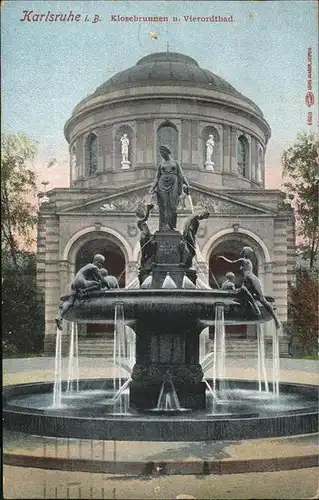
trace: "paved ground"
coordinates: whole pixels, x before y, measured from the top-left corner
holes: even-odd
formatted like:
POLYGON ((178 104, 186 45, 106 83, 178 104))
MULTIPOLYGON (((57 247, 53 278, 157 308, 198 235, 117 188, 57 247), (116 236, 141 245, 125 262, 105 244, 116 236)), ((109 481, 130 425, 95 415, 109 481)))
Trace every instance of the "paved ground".
POLYGON ((191 495, 190 498, 215 500, 238 499, 307 499, 318 498, 318 477, 316 469, 307 469, 266 473, 237 474, 224 476, 167 476, 148 478, 143 478, 74 472, 50 471, 4 466, 4 499, 64 499, 68 498, 87 499, 141 499, 154 500, 183 498, 184 495, 191 495))
MULTIPOLYGON (((310 468, 271 472, 215 475, 202 475, 142 477, 122 476, 96 473, 60 471, 11 466, 4 466, 4 498, 13 499, 48 498, 139 499, 168 499, 183 498, 210 499, 307 499, 318 498, 318 469, 310 468)), ((182 460, 204 460, 208 457, 220 460, 260 458, 272 458, 315 453, 316 436, 301 437, 222 443, 145 443, 141 448, 133 443, 116 444, 117 460, 123 460, 128 454, 136 459, 173 460, 178 456, 182 460)), ((3 364, 3 385, 53 379, 54 358, 6 359, 3 364)), ((50 439, 31 436, 22 436, 15 433, 4 433, 4 452, 43 455, 43 444, 45 440, 45 454, 55 457, 64 456, 69 446, 62 440, 57 444, 50 439)), ((281 359, 281 381, 318 384, 319 361, 281 359)), ((114 374, 109 360, 80 358, 80 377, 110 377, 114 374)), ((227 372, 228 377, 253 379, 257 377, 256 360, 251 359, 232 360, 227 372)), ((81 450, 84 456, 91 454, 91 447, 82 446, 81 450)), ((114 443, 109 442, 110 450, 110 454, 114 454, 114 443)), ((271 361, 267 359, 268 369, 271 370, 271 361)), ((100 452, 99 447, 94 447, 95 452, 100 452)))
MULTIPOLYGON (((41 369, 54 371, 54 357, 40 357, 36 358, 4 359, 3 361, 3 373, 8 374, 27 371, 42 370, 41 369)), ((318 380, 319 382, 319 377, 318 373, 319 367, 319 361, 288 358, 281 358, 280 362, 281 370, 307 372, 317 374, 318 380)), ((106 363, 109 367, 112 363, 112 359, 94 358, 80 358, 83 362, 85 367, 103 367, 106 363)), ((236 367, 257 369, 257 360, 252 358, 246 359, 235 359, 229 360, 229 364, 237 366, 236 367)), ((271 361, 269 358, 267 362, 270 367, 271 361)))

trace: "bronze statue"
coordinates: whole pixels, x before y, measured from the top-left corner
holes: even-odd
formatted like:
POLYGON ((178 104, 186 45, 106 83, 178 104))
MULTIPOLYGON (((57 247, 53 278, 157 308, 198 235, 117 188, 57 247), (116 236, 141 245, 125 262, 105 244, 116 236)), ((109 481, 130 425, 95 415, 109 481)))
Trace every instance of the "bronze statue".
POLYGON ((193 214, 186 220, 183 231, 182 238, 179 248, 180 258, 180 264, 186 267, 191 267, 193 258, 196 253, 196 236, 199 226, 200 221, 209 217, 210 213, 206 210, 199 214, 193 214))
POLYGON ((189 187, 188 182, 184 176, 179 163, 171 158, 171 152, 168 147, 163 145, 158 148, 163 159, 159 165, 156 179, 151 189, 151 195, 156 193, 159 210, 159 231, 168 231, 176 229, 177 217, 177 209, 179 201, 179 198, 184 191, 188 196, 189 192, 189 187))
POLYGON ((226 278, 223 282, 221 288, 223 290, 235 290, 235 274, 232 272, 227 272, 225 278, 226 278))
POLYGON ((253 267, 251 259, 253 252, 252 247, 243 247, 240 258, 232 261, 223 256, 219 256, 216 258, 220 258, 229 263, 240 263, 240 269, 243 273, 244 279, 242 286, 238 291, 240 293, 246 296, 255 310, 256 314, 260 315, 260 311, 255 301, 257 298, 264 307, 272 316, 275 322, 276 328, 277 330, 282 326, 272 306, 265 298, 261 283, 257 276, 253 272, 253 267))
POLYGON ((156 246, 153 236, 151 232, 147 223, 149 216, 150 212, 154 206, 153 204, 148 204, 146 207, 146 212, 141 208, 135 212, 138 218, 137 225, 141 233, 140 236, 141 258, 140 261, 141 267, 151 263, 155 254, 156 246))
POLYGON ((100 254, 96 254, 93 259, 93 262, 85 265, 77 272, 71 284, 71 293, 68 300, 64 302, 62 300, 59 307, 59 316, 55 320, 57 327, 62 331, 62 323, 63 315, 73 306, 76 299, 81 297, 83 293, 92 290, 101 289, 103 282, 103 277, 100 270, 105 260, 104 256, 100 254))

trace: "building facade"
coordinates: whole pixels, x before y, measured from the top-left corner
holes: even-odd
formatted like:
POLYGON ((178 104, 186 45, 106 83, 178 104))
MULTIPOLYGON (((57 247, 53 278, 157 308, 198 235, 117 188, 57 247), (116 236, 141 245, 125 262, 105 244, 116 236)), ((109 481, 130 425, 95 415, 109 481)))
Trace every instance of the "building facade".
MULTIPOLYGON (((221 264, 216 258, 220 253, 231 259, 237 258, 243 245, 250 245, 255 253, 255 269, 264 287, 265 293, 275 298, 278 314, 284 325, 287 320, 287 286, 294 279, 295 243, 293 212, 280 190, 265 190, 265 155, 271 129, 258 106, 217 75, 201 68, 195 60, 182 54, 166 52, 147 55, 134 66, 115 75, 77 105, 65 126, 65 136, 70 146, 70 188, 49 191, 47 200, 40 205, 38 229, 38 282, 45 295, 45 352, 52 352, 55 335, 55 319, 60 297, 65 292, 77 269, 92 259, 94 253, 105 254, 107 270, 118 277, 121 286, 126 286, 136 278, 140 251, 136 209, 149 201, 149 191, 155 177, 159 158, 158 148, 161 143, 171 147, 173 157, 179 161, 190 184, 192 200, 195 211, 207 208, 211 215, 201 226, 198 234, 197 265, 201 278, 217 288, 228 270, 234 271, 240 284, 240 273, 236 265, 221 264), (208 140, 214 140, 209 149, 208 140)), ((186 198, 181 200, 178 223, 179 231, 191 211, 186 198)), ((99 334, 95 325, 82 325, 81 332, 82 337, 99 334)), ((233 332, 249 338, 257 335, 252 326, 233 332)), ((155 207, 148 224, 154 232, 157 228, 158 220, 155 207)))

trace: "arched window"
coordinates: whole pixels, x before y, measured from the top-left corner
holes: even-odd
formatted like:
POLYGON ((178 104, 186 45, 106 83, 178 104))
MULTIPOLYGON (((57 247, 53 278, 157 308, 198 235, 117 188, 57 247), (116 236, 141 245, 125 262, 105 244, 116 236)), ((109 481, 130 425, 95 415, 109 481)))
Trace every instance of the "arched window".
POLYGON ((96 135, 97 134, 91 133, 87 139, 86 148, 86 176, 90 176, 95 174, 97 170, 98 158, 98 140, 96 135))
POLYGON ((161 160, 159 149, 160 145, 165 145, 169 147, 172 153, 172 157, 176 160, 178 160, 178 132, 176 127, 168 123, 160 126, 157 132, 157 156, 158 164, 161 160))
POLYGON ((244 136, 240 136, 237 141, 237 159, 238 171, 239 175, 243 177, 248 178, 249 172, 249 164, 248 160, 249 156, 248 154, 249 150, 249 146, 247 138, 244 136))
POLYGON ((257 182, 261 183, 262 181, 263 160, 263 151, 261 147, 259 147, 258 152, 258 157, 257 170, 257 174, 256 178, 257 182))

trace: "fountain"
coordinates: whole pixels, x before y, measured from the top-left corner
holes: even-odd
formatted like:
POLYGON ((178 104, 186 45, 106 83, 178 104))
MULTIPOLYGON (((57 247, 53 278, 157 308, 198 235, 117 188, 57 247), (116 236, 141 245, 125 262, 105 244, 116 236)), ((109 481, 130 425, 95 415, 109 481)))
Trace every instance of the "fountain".
POLYGON ((150 441, 204 441, 272 437, 317 432, 317 395, 315 387, 295 384, 279 383, 279 349, 278 334, 280 323, 276 315, 273 298, 264 296, 258 279, 252 272, 250 247, 244 247, 239 260, 243 274, 243 285, 238 289, 212 289, 200 279, 192 266, 195 255, 196 235, 201 221, 210 215, 206 211, 200 214, 192 213, 187 220, 182 234, 176 230, 177 208, 179 198, 183 192, 190 197, 188 184, 178 163, 171 159, 169 149, 162 146, 161 154, 163 158, 151 194, 156 194, 159 211, 159 229, 152 235, 146 221, 155 204, 149 204, 145 212, 139 212, 138 226, 141 232, 141 258, 138 280, 124 289, 109 285, 115 280, 104 278, 100 270, 104 258, 98 255, 77 274, 72 285, 72 294, 61 297, 61 316, 57 321, 55 382, 17 385, 4 388, 4 427, 38 435, 86 439, 150 441), (114 378, 81 379, 77 343, 77 323, 114 323, 114 378), (256 381, 232 380, 227 377, 227 363, 225 347, 225 325, 254 324, 258 326, 258 376, 256 381), (272 379, 267 375, 263 326, 268 321, 274 326, 272 379), (62 380, 61 337, 67 333, 61 329, 67 322, 71 323, 68 375, 67 380, 62 380), (215 325, 214 343, 212 351, 206 351, 207 328, 215 325), (206 378, 209 367, 213 368, 213 379, 206 378))

